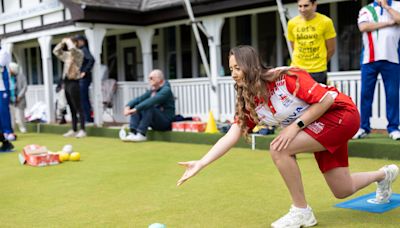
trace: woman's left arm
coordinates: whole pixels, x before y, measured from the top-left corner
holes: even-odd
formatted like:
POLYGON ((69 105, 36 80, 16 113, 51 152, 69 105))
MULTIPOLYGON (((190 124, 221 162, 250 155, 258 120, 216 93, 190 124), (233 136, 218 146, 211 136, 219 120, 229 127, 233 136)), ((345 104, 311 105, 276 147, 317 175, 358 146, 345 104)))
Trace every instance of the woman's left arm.
POLYGON ((298 126, 297 122, 301 120, 304 124, 303 128, 305 127, 319 118, 329 109, 334 102, 334 98, 328 93, 326 95, 319 103, 315 103, 310 106, 299 119, 288 126, 282 130, 276 138, 271 142, 270 146, 272 150, 280 151, 287 148, 290 143, 295 137, 302 129, 298 126))

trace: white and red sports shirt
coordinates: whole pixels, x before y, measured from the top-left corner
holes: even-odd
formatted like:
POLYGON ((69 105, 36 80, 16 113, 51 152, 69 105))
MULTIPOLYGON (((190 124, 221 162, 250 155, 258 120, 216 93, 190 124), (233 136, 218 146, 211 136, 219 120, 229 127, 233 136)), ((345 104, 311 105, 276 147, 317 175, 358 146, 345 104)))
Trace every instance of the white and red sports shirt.
MULTIPOLYGON (((268 83, 265 85, 270 92, 270 96, 267 105, 259 99, 255 99, 256 103, 256 112, 261 124, 271 126, 278 126, 285 127, 289 125, 298 118, 309 108, 311 104, 318 103, 329 93, 335 100, 334 103, 329 110, 340 108, 346 108, 355 107, 354 103, 351 100, 351 98, 339 92, 336 88, 317 83, 308 73, 302 70, 295 70, 290 72, 297 75, 283 75, 274 82, 268 83), (293 94, 296 88, 296 83, 297 77, 299 80, 299 88, 295 97, 293 94)), ((247 125, 252 130, 255 126, 254 121, 248 118, 247 125)))
MULTIPOLYGON (((363 32, 362 36, 363 44, 363 50, 361 56, 362 65, 363 64, 369 63, 381 60, 386 60, 390 62, 399 64, 400 62, 399 50, 400 40, 400 25, 393 25, 393 26, 382 28, 374 31, 368 32, 363 32)), ((389 13, 375 2, 373 2, 363 7, 359 12, 358 20, 358 24, 366 22, 386 22, 393 19, 389 13)), ((396 1, 388 1, 393 9, 398 12, 400 12, 400 2, 396 1)))

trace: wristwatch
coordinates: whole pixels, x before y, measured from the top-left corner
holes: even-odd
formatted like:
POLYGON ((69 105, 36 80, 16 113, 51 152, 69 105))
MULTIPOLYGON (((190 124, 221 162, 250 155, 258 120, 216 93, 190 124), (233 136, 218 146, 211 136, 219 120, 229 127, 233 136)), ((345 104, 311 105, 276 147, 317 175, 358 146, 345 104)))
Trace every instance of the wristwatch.
POLYGON ((298 119, 297 118, 295 122, 300 129, 306 128, 305 127, 305 125, 303 121, 299 118, 298 119))

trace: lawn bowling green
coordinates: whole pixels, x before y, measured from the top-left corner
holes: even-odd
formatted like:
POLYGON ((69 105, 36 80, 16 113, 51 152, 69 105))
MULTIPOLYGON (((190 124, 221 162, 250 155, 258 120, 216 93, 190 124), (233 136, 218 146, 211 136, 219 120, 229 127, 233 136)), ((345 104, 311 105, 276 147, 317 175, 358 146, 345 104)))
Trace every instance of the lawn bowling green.
MULTIPOLYGON (((249 148, 236 148, 179 188, 175 185, 184 171, 176 162, 197 159, 209 149, 210 145, 153 141, 137 144, 119 142, 117 129, 114 138, 100 137, 88 137, 84 139, 67 139, 57 134, 26 134, 15 142, 16 152, 0 154, 0 182, 3 183, 0 189, 0 227, 146 227, 157 222, 170 227, 269 227, 270 223, 287 211, 290 204, 286 189, 266 149, 253 151, 249 148), (18 154, 24 146, 33 142, 55 151, 60 150, 65 144, 71 144, 74 150, 81 153, 81 162, 65 162, 59 165, 42 167, 21 166, 18 162, 18 154)), ((367 227, 399 227, 399 208, 380 214, 376 214, 334 207, 338 203, 346 201, 334 199, 319 171, 312 155, 298 155, 298 161, 301 169, 307 197, 315 212, 320 227, 348 227, 352 228, 367 227)), ((350 157, 351 171, 355 172, 378 168, 392 161, 350 157)), ((358 197, 374 191, 376 186, 372 185, 348 199, 358 197)), ((400 193, 400 181, 396 181, 393 187, 394 192, 400 193)))

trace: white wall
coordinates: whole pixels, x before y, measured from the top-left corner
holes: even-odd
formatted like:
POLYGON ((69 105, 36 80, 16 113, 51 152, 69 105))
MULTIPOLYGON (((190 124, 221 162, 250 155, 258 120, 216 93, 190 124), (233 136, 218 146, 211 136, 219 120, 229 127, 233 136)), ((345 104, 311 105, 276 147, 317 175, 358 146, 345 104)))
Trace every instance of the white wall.
MULTIPOLYGON (((40 1, 38 0, 22 0, 21 2, 22 4, 22 8, 28 8, 36 5, 40 3, 40 1)), ((17 2, 19 1, 14 1, 17 2)))
POLYGON ((46 24, 50 24, 59 22, 63 21, 63 12, 61 11, 58 12, 50 13, 43 16, 43 22, 46 26, 46 24))
POLYGON ((23 28, 25 29, 41 26, 41 18, 39 17, 33 17, 35 18, 31 18, 24 20, 23 21, 23 28))
POLYGON ((1 25, 5 25, 5 32, 3 28, 0 29, 0 34, 19 31, 25 29, 33 28, 42 26, 42 21, 44 26, 45 25, 64 21, 64 13, 67 20, 71 18, 70 12, 66 10, 59 0, 21 0, 21 8, 20 5, 20 0, 4 0, 4 13, 1 13, 1 8, 0 11, 0 27, 4 27, 1 25))
POLYGON ((5 13, 6 12, 17 11, 19 8, 19 1, 17 0, 3 0, 4 6, 5 13))
POLYGON ((17 22, 6 24, 5 29, 5 31, 6 33, 18 31, 22 30, 21 24, 19 21, 17 22))

